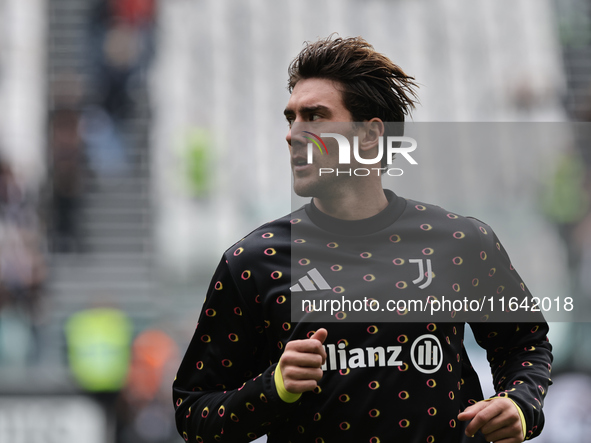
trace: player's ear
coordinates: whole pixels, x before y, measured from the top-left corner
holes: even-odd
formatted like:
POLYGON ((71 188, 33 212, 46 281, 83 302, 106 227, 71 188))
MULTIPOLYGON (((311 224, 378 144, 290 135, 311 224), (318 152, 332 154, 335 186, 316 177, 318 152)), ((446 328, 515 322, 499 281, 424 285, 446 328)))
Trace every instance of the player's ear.
POLYGON ((378 118, 374 118, 364 122, 362 128, 360 132, 359 143, 359 147, 361 151, 366 151, 371 149, 377 146, 379 142, 380 137, 382 137, 384 133, 384 124, 382 120, 378 118))

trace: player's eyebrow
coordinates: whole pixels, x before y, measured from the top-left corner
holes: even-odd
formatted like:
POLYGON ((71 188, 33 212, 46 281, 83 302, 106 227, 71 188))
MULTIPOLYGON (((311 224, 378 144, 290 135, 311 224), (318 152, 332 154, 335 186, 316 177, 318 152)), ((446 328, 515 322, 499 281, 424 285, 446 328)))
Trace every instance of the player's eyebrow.
MULTIPOLYGON (((299 110, 301 114, 310 114, 318 112, 323 112, 328 115, 332 114, 331 113, 329 108, 323 105, 314 105, 312 106, 306 106, 299 109, 299 110)), ((289 108, 284 109, 284 114, 286 117, 295 115, 295 111, 289 108)))

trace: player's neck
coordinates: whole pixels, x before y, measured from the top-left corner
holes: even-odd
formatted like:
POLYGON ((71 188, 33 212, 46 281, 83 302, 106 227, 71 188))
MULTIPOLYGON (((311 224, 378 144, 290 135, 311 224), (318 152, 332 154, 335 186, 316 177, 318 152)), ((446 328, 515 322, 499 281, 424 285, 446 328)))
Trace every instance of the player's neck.
POLYGON ((371 217, 383 211, 388 205, 388 201, 384 193, 380 182, 379 188, 363 189, 356 192, 347 192, 340 195, 329 198, 324 198, 314 197, 314 204, 319 210, 328 215, 343 220, 359 220, 371 217))

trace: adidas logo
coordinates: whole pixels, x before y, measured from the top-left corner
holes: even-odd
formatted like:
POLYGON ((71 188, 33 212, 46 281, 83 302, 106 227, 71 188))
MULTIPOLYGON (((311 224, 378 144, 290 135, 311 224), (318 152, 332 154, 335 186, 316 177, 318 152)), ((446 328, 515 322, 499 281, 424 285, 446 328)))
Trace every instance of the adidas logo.
POLYGON ((298 280, 299 283, 297 283, 289 288, 293 292, 309 291, 324 290, 328 290, 332 289, 316 268, 311 269, 313 270, 308 271, 306 275, 298 280))

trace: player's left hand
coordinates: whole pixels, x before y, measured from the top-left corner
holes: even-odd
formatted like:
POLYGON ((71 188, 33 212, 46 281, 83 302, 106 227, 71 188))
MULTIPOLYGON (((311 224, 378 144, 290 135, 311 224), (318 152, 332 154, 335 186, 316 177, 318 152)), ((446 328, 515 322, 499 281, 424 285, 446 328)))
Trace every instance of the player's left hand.
POLYGON ((488 401, 482 401, 470 406, 458 415, 458 420, 463 421, 471 420, 465 431, 466 435, 471 437, 480 429, 485 438, 488 442, 503 443, 516 443, 523 442, 523 431, 520 416, 516 406, 511 400, 504 398, 495 398, 488 401))

